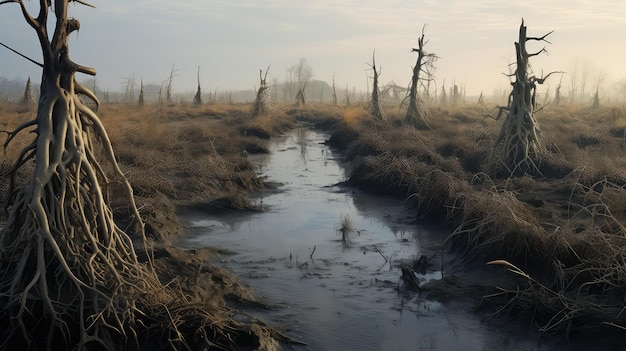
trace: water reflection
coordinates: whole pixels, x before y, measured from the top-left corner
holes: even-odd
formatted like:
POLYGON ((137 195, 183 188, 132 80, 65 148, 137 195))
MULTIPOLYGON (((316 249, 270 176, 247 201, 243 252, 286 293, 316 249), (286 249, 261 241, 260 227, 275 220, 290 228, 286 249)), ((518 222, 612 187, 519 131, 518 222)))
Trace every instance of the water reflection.
MULTIPOLYGON (((434 255, 446 233, 439 228, 411 225, 411 213, 406 212, 401 201, 354 192, 336 185, 347 178, 344 169, 336 162, 331 150, 324 145, 326 135, 300 128, 274 144, 270 155, 257 158, 269 180, 283 184, 281 191, 264 194, 263 201, 270 211, 253 214, 229 214, 216 217, 208 213, 189 213, 185 219, 195 230, 179 244, 184 247, 219 246, 238 252, 223 262, 226 267, 244 278, 259 297, 286 307, 252 312, 273 323, 290 325, 290 334, 307 342, 308 346, 292 347, 298 350, 405 350, 428 349, 436 350, 475 349, 481 350, 490 345, 504 345, 505 335, 483 325, 469 311, 471 306, 456 303, 445 305, 425 299, 418 294, 402 291, 400 264, 423 255, 434 255), (350 216, 355 234, 346 243, 337 232, 343 214, 350 216)), ((441 279, 441 272, 435 269, 422 276, 422 280, 441 279)))

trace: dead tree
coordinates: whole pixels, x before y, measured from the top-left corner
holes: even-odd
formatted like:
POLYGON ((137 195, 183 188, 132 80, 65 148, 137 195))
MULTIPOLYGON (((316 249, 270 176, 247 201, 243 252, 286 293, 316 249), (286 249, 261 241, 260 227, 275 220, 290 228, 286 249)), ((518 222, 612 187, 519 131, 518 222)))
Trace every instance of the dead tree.
POLYGON ((306 103, 305 95, 305 91, 307 82, 305 81, 301 88, 298 91, 296 95, 296 104, 300 107, 304 107, 306 103))
POLYGON ((261 68, 260 73, 260 85, 257 91, 256 97, 253 105, 252 114, 254 116, 265 115, 269 114, 268 102, 269 96, 269 88, 266 82, 267 76, 270 66, 266 70, 264 76, 261 68))
POLYGON ((175 73, 176 71, 174 65, 173 65, 167 80, 166 87, 166 101, 169 105, 173 103, 172 92, 172 86, 173 78, 175 77, 175 73))
POLYGON ((139 107, 143 107, 145 104, 145 95, 144 88, 143 79, 141 79, 140 86, 140 91, 138 101, 138 105, 139 107))
MULTIPOLYGON (((107 195, 108 188, 114 184, 120 186, 119 196, 126 195, 135 225, 135 232, 140 240, 144 239, 143 225, 133 199, 131 187, 117 164, 108 135, 96 113, 80 100, 79 94, 99 104, 95 94, 76 80, 76 72, 95 76, 95 69, 79 65, 69 58, 68 37, 80 28, 78 20, 66 16, 70 0, 55 0, 53 13, 51 1, 41 0, 37 17, 32 17, 22 0, 4 0, 0 4, 18 3, 26 21, 36 32, 42 51, 43 63, 37 63, 43 69, 38 110, 35 118, 6 133, 5 148, 20 132, 33 131, 34 139, 22 151, 10 172, 11 190, 6 225, 0 233, 0 350, 10 345, 28 345, 27 349, 83 349, 94 347, 117 349, 120 341, 128 337, 142 302, 164 290, 150 266, 139 262, 131 238, 115 224, 107 195), (18 170, 27 162, 34 162, 34 174, 24 187, 15 187, 14 182, 18 170), (49 16, 52 12, 56 18, 49 26, 49 16), (97 155, 103 155, 105 162, 99 163, 97 155), (54 28, 53 36, 49 37, 49 28, 54 28)), ((75 1, 90 6, 82 1, 75 1)))
POLYGON ((29 76, 28 78, 23 96, 21 100, 20 101, 20 105, 27 108, 28 109, 34 105, 34 98, 32 92, 32 86, 31 79, 29 76))
POLYGON ((441 95, 439 103, 442 105, 446 105, 448 104, 447 93, 445 87, 445 79, 444 81, 441 90, 441 95))
POLYGON ((541 174, 539 167, 542 157, 546 155, 546 151, 541 139, 539 127, 534 115, 536 107, 536 85, 544 82, 553 72, 544 77, 536 78, 530 71, 529 58, 546 52, 545 48, 535 53, 528 53, 526 47, 527 41, 543 41, 549 43, 546 38, 552 31, 541 37, 527 37, 527 29, 522 19, 519 31, 519 40, 515 42, 516 56, 516 69, 513 75, 515 80, 512 84, 513 89, 509 96, 507 107, 500 107, 497 119, 506 113, 506 117, 491 154, 490 160, 497 173, 504 173, 509 176, 520 174, 541 174))
POLYGON ((123 81, 124 85, 125 83, 125 91, 124 102, 128 103, 129 102, 134 102, 135 84, 135 80, 134 76, 130 76, 123 81))
POLYGON ((197 77, 197 81, 198 85, 197 86, 197 91, 194 97, 193 104, 196 105, 201 105, 202 103, 201 91, 200 78, 200 67, 198 67, 197 77))
POLYGON ((600 107, 599 90, 600 89, 596 89, 592 102, 592 108, 596 109, 600 107))
POLYGON ((451 103, 452 105, 456 105, 460 102, 461 98, 460 91, 459 93, 459 88, 457 84, 453 84, 453 87, 450 88, 450 95, 451 103))
POLYGON ((478 99, 477 104, 479 106, 483 106, 483 107, 485 106, 485 102, 483 93, 481 90, 481 92, 478 99))
POLYGON ((424 89, 429 90, 424 85, 424 81, 429 82, 432 80, 432 67, 437 58, 436 54, 425 52, 424 47, 427 42, 424 37, 424 28, 422 28, 422 33, 418 40, 418 48, 414 48, 410 51, 418 53, 417 61, 413 69, 413 73, 408 98, 408 107, 404 122, 410 124, 419 129, 430 129, 428 122, 430 114, 423 100, 418 93, 418 88, 420 83, 424 89), (423 72, 427 77, 420 76, 423 72))
POLYGON ((334 74, 333 77, 332 94, 333 105, 336 106, 338 105, 338 101, 336 91, 335 78, 334 74))
POLYGON ((373 72, 373 87, 370 102, 368 107, 369 111, 376 120, 386 120, 385 114, 382 107, 380 103, 379 94, 378 82, 379 78, 379 73, 376 67, 375 60, 375 50, 372 57, 372 63, 370 66, 373 72))

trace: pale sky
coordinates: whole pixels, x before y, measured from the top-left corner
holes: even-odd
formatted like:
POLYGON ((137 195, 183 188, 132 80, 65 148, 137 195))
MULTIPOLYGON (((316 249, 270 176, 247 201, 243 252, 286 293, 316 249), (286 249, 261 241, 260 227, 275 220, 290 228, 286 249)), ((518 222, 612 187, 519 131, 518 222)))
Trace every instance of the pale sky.
MULTIPOLYGON (((70 15, 81 21, 81 30, 70 41, 71 56, 76 63, 97 68, 99 86, 104 89, 123 90, 123 81, 131 76, 158 85, 168 77, 172 64, 178 69, 173 86, 176 91, 194 91, 196 87, 196 69, 201 66, 201 81, 204 91, 249 89, 258 85, 258 70, 271 65, 268 81, 285 80, 287 68, 303 57, 313 69, 314 78, 331 82, 334 73, 338 89, 347 86, 365 90, 372 51, 376 50, 376 62, 381 68, 381 83, 392 81, 404 86, 408 85, 416 55, 409 50, 416 46, 422 27, 426 24, 427 51, 438 54, 436 77, 439 87, 445 78, 447 88, 453 81, 466 85, 468 94, 492 94, 499 86, 508 89, 507 65, 515 59, 514 46, 522 16, 527 26, 529 36, 540 36, 554 29, 548 38, 552 44, 530 42, 529 50, 539 50, 545 45, 550 54, 536 57, 531 61, 536 74, 558 70, 571 72, 574 66, 587 68, 590 86, 603 74, 605 90, 611 88, 615 82, 626 79, 626 2, 615 0, 578 1, 574 0, 513 1, 491 0, 476 1, 450 0, 191 0, 184 1, 157 0, 91 0, 96 9, 70 4, 70 15)), ((24 21, 16 4, 0 5, 0 41, 40 61, 40 54, 35 33, 24 21)), ((0 76, 11 79, 31 76, 38 81, 40 76, 39 68, 0 46, 0 76)), ((546 83, 554 87, 559 83, 556 78, 546 83)), ((26 5, 34 7, 40 2, 31 0, 26 5)), ((563 83, 567 85, 570 77, 564 76, 563 83)))

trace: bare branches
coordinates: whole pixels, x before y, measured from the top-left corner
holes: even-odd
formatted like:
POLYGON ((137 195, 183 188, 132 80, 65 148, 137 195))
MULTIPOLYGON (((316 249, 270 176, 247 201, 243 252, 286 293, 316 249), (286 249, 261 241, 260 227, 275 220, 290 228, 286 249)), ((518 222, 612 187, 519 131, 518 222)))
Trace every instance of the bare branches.
POLYGON ((494 119, 499 119, 506 114, 506 118, 490 156, 490 162, 496 173, 508 176, 523 174, 531 174, 542 175, 539 166, 542 159, 546 157, 547 152, 542 140, 540 130, 533 114, 537 111, 536 99, 536 84, 543 84, 546 79, 555 72, 551 72, 547 76, 538 78, 529 74, 530 69, 529 58, 545 52, 545 48, 535 53, 528 54, 525 43, 529 40, 542 41, 547 42, 546 38, 551 32, 541 37, 526 37, 526 28, 523 21, 519 29, 519 40, 515 42, 516 58, 515 80, 512 84, 513 88, 506 107, 499 107, 498 115, 494 119))
POLYGON ((551 42, 545 39, 548 36, 554 32, 554 29, 546 34, 540 37, 526 37, 526 41, 534 40, 537 41, 543 41, 547 43, 552 44, 551 42))
POLYGON ((2 46, 15 53, 20 56, 37 65, 42 68, 43 68, 43 64, 40 63, 15 50, 8 46, 0 42, 0 46, 2 46))
POLYGON ((535 78, 537 83, 539 84, 543 84, 545 80, 546 80, 553 74, 557 74, 562 73, 560 74, 566 73, 563 71, 553 71, 549 73, 544 77, 540 78, 535 78))
POLYGON ((8 3, 17 3, 19 4, 24 17, 28 24, 35 29, 39 29, 40 27, 40 23, 31 16, 25 6, 23 2, 23 0, 6 0, 0 2, 0 5, 8 3))
POLYGON ((408 100, 408 106, 407 113, 405 117, 405 121, 417 128, 421 128, 426 129, 430 128, 428 122, 430 113, 425 105, 425 101, 418 95, 418 86, 423 87, 424 95, 428 96, 430 83, 435 80, 432 72, 434 68, 434 62, 439 58, 435 54, 426 52, 424 49, 426 43, 424 31, 427 24, 424 24, 421 35, 418 39, 418 48, 413 48, 410 52, 417 52, 418 56, 413 71, 412 79, 410 85, 409 92, 405 100, 408 100))
POLYGON ((79 0, 72 0, 70 1, 76 2, 88 7, 95 8, 97 7, 86 2, 79 0))

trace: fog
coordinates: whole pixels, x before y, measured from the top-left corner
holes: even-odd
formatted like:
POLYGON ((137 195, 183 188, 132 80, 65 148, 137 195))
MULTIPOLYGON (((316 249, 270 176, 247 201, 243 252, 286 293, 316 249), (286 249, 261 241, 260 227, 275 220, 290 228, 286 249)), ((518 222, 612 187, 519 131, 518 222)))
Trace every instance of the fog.
MULTIPOLYGON (((531 62, 537 76, 554 71, 564 71, 562 93, 566 94, 573 86, 587 97, 599 88, 601 95, 616 99, 624 96, 626 69, 622 62, 626 49, 626 43, 620 36, 626 29, 626 4, 608 0, 592 1, 526 1, 517 5, 496 1, 397 1, 387 2, 363 1, 338 1, 294 2, 285 0, 255 1, 198 0, 185 2, 94 0, 95 9, 70 5, 70 14, 81 21, 81 30, 70 42, 71 55, 75 62, 98 69, 97 86, 104 91, 125 92, 129 78, 153 86, 162 86, 174 65, 176 72, 172 86, 175 93, 182 95, 196 90, 197 70, 201 66, 200 81, 204 92, 253 91, 259 82, 258 71, 271 65, 267 82, 288 82, 288 69, 303 58, 312 69, 312 79, 332 85, 333 77, 338 89, 366 92, 371 74, 369 67, 374 50, 382 84, 408 85, 416 56, 412 51, 423 28, 427 42, 425 49, 437 55, 435 82, 438 89, 456 84, 465 88, 467 96, 500 94, 509 88, 508 72, 515 55, 514 46, 522 16, 528 28, 528 36, 541 36, 553 30, 548 43, 529 42, 529 52, 546 48, 547 53, 532 58, 531 62)), ((16 4, 0 5, 0 41, 36 60, 41 56, 34 32, 24 21, 16 4)), ((4 48, 0 48, 0 76, 10 80, 25 80, 30 76, 36 83, 40 74, 38 67, 4 48)), ((555 89, 562 77, 556 74, 541 89, 555 89)), ((312 100, 324 100, 322 90, 308 94, 312 100)), ((31 1, 26 3, 31 9, 39 3, 31 1)), ((91 77, 78 77, 83 82, 91 77)))

